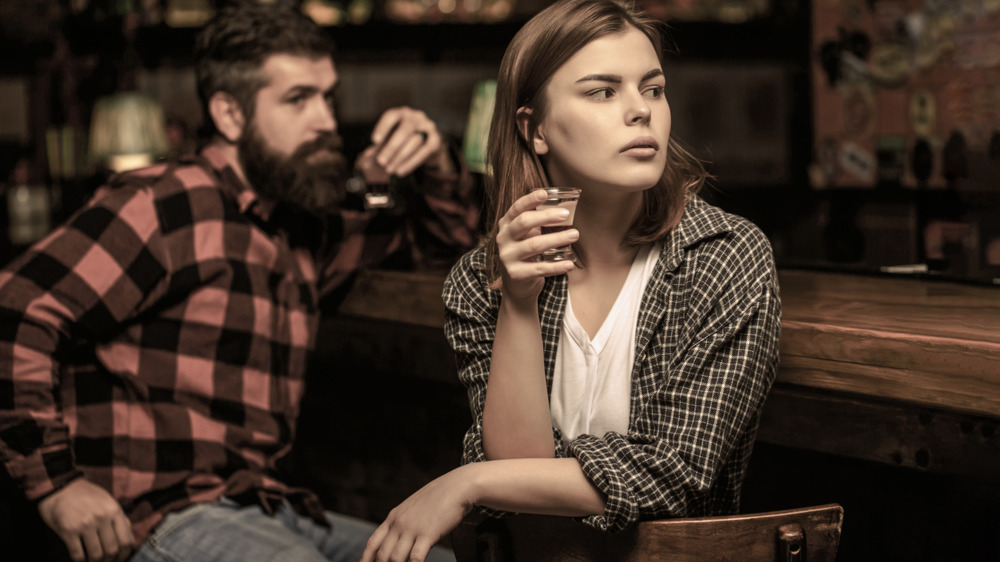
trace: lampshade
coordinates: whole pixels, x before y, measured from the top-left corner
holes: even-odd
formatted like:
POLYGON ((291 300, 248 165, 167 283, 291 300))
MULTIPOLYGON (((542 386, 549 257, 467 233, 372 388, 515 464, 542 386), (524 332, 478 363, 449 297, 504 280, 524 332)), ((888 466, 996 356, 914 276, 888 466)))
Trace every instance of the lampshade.
POLYGON ((125 92, 102 98, 97 101, 93 110, 89 148, 91 161, 117 172, 149 165, 155 158, 166 153, 168 148, 163 110, 156 100, 138 92, 125 92))

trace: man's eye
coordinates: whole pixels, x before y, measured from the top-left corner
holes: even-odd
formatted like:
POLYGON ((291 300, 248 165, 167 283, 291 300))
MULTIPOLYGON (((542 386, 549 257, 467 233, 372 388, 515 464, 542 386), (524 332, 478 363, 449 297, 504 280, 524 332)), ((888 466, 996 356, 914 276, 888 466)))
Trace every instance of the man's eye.
POLYGON ((305 100, 305 96, 300 95, 296 95, 286 99, 286 102, 293 105, 299 105, 303 104, 305 100))

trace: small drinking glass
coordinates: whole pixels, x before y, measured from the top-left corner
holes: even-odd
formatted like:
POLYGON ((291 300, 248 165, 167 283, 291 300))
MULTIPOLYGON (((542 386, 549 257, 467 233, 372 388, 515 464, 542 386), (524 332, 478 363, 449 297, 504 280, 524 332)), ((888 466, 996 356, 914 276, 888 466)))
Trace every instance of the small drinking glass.
MULTIPOLYGON (((548 234, 563 231, 572 227, 578 200, 581 192, 580 188, 564 187, 546 188, 547 200, 536 208, 541 211, 555 206, 569 210, 569 216, 559 223, 543 225, 541 229, 542 234, 548 234)), ((538 255, 538 261, 548 262, 569 261, 575 260, 576 257, 571 245, 567 245, 545 251, 538 255)))
POLYGON ((385 169, 376 162, 374 149, 367 149, 361 156, 356 166, 355 175, 347 181, 347 192, 363 195, 365 209, 382 209, 394 207, 397 177, 389 174, 385 169))

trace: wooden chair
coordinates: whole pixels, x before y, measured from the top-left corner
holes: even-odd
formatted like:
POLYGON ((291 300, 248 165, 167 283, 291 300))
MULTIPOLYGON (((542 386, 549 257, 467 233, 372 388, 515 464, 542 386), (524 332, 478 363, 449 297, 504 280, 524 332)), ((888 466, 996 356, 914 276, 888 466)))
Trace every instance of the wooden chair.
POLYGON ((840 505, 831 504, 783 511, 728 516, 685 518, 642 522, 629 530, 614 535, 600 532, 572 518, 518 514, 505 519, 494 519, 477 514, 469 515, 450 537, 458 562, 592 562, 639 561, 700 562, 723 561, 756 562, 835 562, 841 531, 844 510, 840 505))

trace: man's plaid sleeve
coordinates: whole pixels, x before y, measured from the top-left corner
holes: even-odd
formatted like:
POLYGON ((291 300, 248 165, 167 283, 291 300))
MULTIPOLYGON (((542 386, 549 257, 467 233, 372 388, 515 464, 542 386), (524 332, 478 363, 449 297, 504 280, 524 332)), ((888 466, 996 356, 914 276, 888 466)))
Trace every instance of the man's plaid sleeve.
POLYGON ((59 397, 59 360, 71 341, 100 341, 121 323, 131 317, 164 278, 166 270, 156 249, 158 230, 152 197, 148 191, 131 189, 114 192, 76 213, 67 223, 50 234, 0 272, 0 457, 11 477, 20 484, 28 499, 38 499, 56 490, 80 475, 74 464, 68 429, 59 397))

